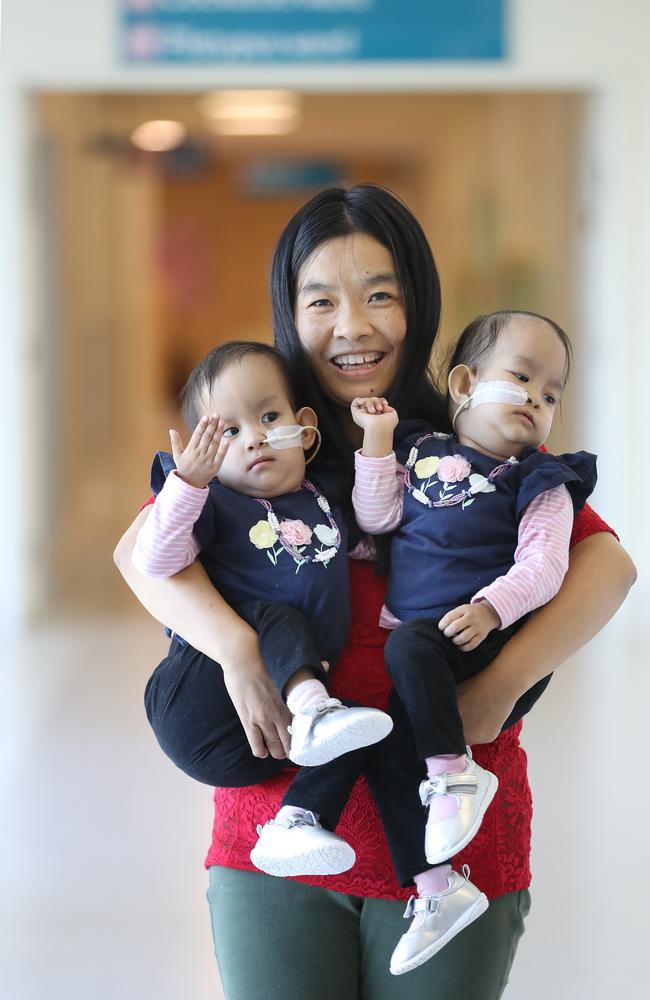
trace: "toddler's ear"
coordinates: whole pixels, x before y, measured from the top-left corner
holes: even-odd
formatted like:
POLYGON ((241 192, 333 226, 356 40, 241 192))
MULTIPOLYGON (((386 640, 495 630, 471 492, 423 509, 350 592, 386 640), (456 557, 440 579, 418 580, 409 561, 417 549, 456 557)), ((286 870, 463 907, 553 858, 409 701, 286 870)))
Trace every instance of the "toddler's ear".
POLYGON ((457 404, 463 403, 472 392, 476 379, 476 372, 464 364, 459 364, 452 369, 448 377, 448 388, 451 399, 457 404))
MULTIPOLYGON (((311 407, 303 407, 296 412, 296 420, 299 425, 305 427, 316 428, 318 424, 316 413, 311 407)), ((307 450, 313 446, 316 438, 316 434, 314 430, 308 430, 302 436, 302 444, 304 449, 307 450)))

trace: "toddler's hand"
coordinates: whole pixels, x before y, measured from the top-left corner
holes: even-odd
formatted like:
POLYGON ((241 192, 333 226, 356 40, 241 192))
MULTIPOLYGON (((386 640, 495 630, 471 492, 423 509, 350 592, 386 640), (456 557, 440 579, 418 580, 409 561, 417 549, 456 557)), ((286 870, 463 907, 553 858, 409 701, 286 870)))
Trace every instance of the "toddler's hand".
POLYGON ((491 604, 485 600, 472 604, 462 605, 448 612, 439 622, 439 628, 449 638, 464 652, 469 652, 476 648, 491 631, 501 626, 501 619, 491 604))
POLYGON ((172 452, 178 475, 189 485, 199 488, 205 488, 214 477, 218 475, 229 444, 229 438, 223 439, 224 424, 220 416, 202 417, 191 436, 189 443, 185 447, 178 431, 169 430, 172 452))
POLYGON ((392 432, 397 425, 399 418, 396 410, 390 406, 385 398, 379 397, 358 397, 351 402, 351 414, 355 424, 365 430, 377 427, 392 432))

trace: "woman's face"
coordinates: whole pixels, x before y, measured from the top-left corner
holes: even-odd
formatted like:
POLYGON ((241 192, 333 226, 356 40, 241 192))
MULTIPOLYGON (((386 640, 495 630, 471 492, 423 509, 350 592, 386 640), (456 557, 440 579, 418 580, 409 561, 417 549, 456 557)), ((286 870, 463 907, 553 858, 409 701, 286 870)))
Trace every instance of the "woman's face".
POLYGON ((298 277, 295 308, 295 322, 299 338, 314 374, 324 391, 338 404, 348 406, 356 396, 383 396, 389 392, 399 366, 406 334, 406 317, 401 288, 390 252, 373 238, 361 232, 329 240, 317 248, 303 266, 298 277))

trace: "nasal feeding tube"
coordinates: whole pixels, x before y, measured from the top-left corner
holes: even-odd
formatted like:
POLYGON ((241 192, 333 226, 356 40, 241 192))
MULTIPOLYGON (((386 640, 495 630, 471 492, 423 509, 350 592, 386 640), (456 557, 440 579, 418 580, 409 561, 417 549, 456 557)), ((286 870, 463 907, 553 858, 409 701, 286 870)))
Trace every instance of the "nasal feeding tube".
POLYGON ((269 429, 263 443, 267 443, 273 450, 281 450, 296 447, 302 448, 301 438, 305 431, 314 431, 317 436, 317 441, 315 449, 311 455, 306 459, 306 464, 310 463, 316 455, 320 447, 321 441, 321 434, 317 427, 310 425, 285 425, 269 429))
POLYGON ((484 403, 506 403, 514 406, 525 404, 529 399, 529 394, 524 388, 519 388, 512 383, 504 380, 493 381, 477 383, 474 392, 463 401, 456 410, 452 419, 452 428, 455 428, 457 417, 468 407, 473 408, 484 403))

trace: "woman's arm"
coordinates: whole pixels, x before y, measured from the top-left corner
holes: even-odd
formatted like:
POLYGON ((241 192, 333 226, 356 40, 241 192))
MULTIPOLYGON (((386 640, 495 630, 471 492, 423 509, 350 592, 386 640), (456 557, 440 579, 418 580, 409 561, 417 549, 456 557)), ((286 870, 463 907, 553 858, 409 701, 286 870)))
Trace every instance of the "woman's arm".
POLYGON ((574 653, 592 639, 615 614, 637 577, 634 563, 612 534, 602 531, 590 535, 572 547, 569 558, 569 569, 558 594, 534 615, 508 643, 490 665, 473 678, 459 686, 459 704, 468 743, 485 743, 495 739, 518 698, 535 683, 558 667, 574 653))
POLYGON ((150 579, 139 573, 132 564, 132 554, 138 532, 150 514, 149 507, 139 513, 119 542, 114 553, 114 560, 121 574, 138 599, 154 618, 182 636, 196 648, 220 664, 223 668, 226 686, 243 726, 253 754, 258 757, 286 758, 291 739, 286 729, 291 717, 261 662, 257 633, 235 613, 214 588, 201 564, 196 562, 170 579, 150 579))

